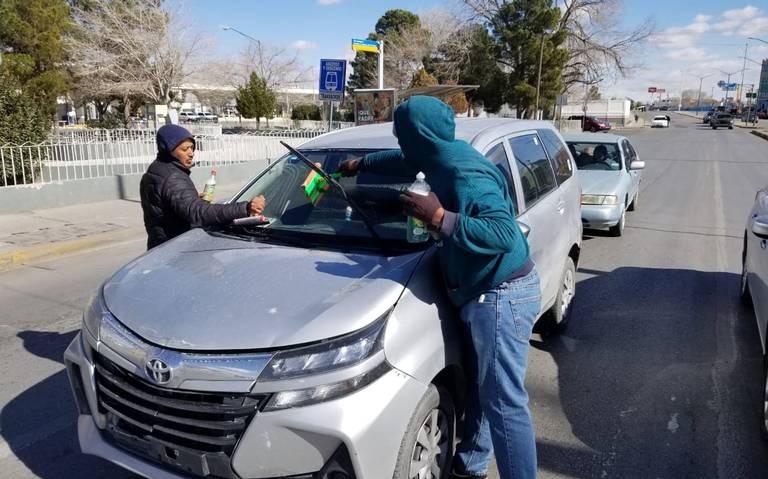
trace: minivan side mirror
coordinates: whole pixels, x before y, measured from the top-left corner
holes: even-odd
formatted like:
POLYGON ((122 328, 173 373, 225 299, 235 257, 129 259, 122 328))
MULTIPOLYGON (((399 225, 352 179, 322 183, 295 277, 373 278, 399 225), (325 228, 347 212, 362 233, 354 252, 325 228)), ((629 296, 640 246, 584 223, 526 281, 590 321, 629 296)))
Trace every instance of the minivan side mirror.
POLYGON ((640 170, 645 168, 645 162, 640 160, 635 160, 630 163, 630 170, 640 170))
POLYGON ((752 226, 752 232, 758 237, 762 239, 768 239, 768 216, 759 216, 754 219, 752 226))
POLYGON ((520 221, 517 221, 519 227, 525 238, 528 238, 529 234, 530 234, 531 228, 526 224, 520 221))

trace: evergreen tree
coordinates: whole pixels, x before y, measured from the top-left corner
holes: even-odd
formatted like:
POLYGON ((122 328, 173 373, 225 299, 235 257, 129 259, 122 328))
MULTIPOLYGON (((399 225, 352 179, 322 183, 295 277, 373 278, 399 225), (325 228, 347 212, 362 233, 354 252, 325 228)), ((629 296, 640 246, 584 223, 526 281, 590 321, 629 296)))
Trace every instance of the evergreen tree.
POLYGON ((237 109, 242 116, 248 118, 257 118, 257 124, 262 116, 268 119, 273 118, 276 105, 276 95, 266 84, 265 80, 260 77, 254 72, 252 72, 248 81, 245 85, 238 87, 236 97, 237 109))
POLYGON ((560 16, 560 9, 552 4, 551 0, 513 0, 502 5, 491 20, 491 29, 499 54, 499 60, 507 69, 504 97, 507 102, 517 107, 519 114, 532 115, 535 102, 540 54, 542 60, 540 98, 540 105, 553 104, 556 97, 562 89, 562 71, 569 57, 567 49, 563 47, 567 32, 557 29, 560 16))
POLYGON ((28 96, 51 118, 56 107, 56 98, 67 91, 70 77, 63 67, 66 57, 62 36, 71 29, 72 25, 69 13, 69 6, 65 0, 1 0, 0 5, 0 47, 5 50, 0 67, 17 81, 17 86, 28 96))

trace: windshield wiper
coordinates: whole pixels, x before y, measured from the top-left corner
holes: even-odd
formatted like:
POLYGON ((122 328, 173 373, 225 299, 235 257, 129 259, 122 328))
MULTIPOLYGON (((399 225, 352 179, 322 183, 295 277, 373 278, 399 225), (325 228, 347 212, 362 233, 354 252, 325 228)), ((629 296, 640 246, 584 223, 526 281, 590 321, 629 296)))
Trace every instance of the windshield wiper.
POLYGON ((358 205, 355 201, 350 198, 344 188, 330 175, 326 173, 323 169, 316 165, 304 155, 284 141, 279 142, 306 164, 339 192, 342 197, 360 217, 371 235, 380 245, 382 250, 388 251, 388 247, 376 231, 373 225, 368 217, 358 205))

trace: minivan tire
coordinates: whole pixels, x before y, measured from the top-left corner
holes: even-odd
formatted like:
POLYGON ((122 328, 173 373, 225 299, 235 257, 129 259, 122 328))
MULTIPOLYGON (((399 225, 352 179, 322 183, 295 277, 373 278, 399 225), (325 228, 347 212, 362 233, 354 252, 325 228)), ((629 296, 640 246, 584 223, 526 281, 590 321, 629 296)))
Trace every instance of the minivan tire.
POLYGON ((639 196, 640 192, 638 186, 638 189, 633 199, 628 208, 628 211, 636 211, 638 207, 639 196))
POLYGON ((626 221, 626 201, 622 206, 622 212, 619 221, 616 225, 609 228, 609 233, 613 236, 619 237, 623 235, 624 230, 626 221))
POLYGON ((749 289, 749 285, 747 280, 748 276, 748 271, 746 263, 747 247, 745 239, 744 248, 742 254, 742 270, 740 279, 741 283, 740 292, 740 299, 744 305, 749 306, 752 304, 751 297, 751 293, 749 289))
POLYGON ((565 265, 554 303, 550 309, 546 311, 542 319, 542 333, 549 334, 554 334, 562 332, 567 328, 571 315, 573 298, 575 297, 576 275, 576 268, 573 260, 570 256, 566 258, 565 265))
MULTIPOLYGON (((398 454, 393 479, 409 479, 417 476, 415 471, 419 469, 419 463, 423 463, 423 467, 433 471, 432 465, 435 461, 440 476, 434 479, 446 479, 450 476, 454 450, 456 423, 456 414, 453 400, 449 392, 440 386, 430 384, 426 392, 419 402, 407 426, 398 454), (419 444, 418 437, 424 428, 430 444, 419 444), (437 447, 432 443, 435 438, 435 422, 438 426, 437 447)), ((429 475, 425 477, 435 477, 429 475)))

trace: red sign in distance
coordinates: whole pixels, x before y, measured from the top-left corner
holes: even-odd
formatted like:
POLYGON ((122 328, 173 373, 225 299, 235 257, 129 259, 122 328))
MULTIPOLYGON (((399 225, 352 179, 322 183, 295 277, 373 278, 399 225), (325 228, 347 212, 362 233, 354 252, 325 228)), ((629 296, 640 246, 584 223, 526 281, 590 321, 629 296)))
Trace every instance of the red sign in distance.
POLYGON ((649 87, 648 90, 649 93, 656 93, 657 91, 657 87, 649 87))

